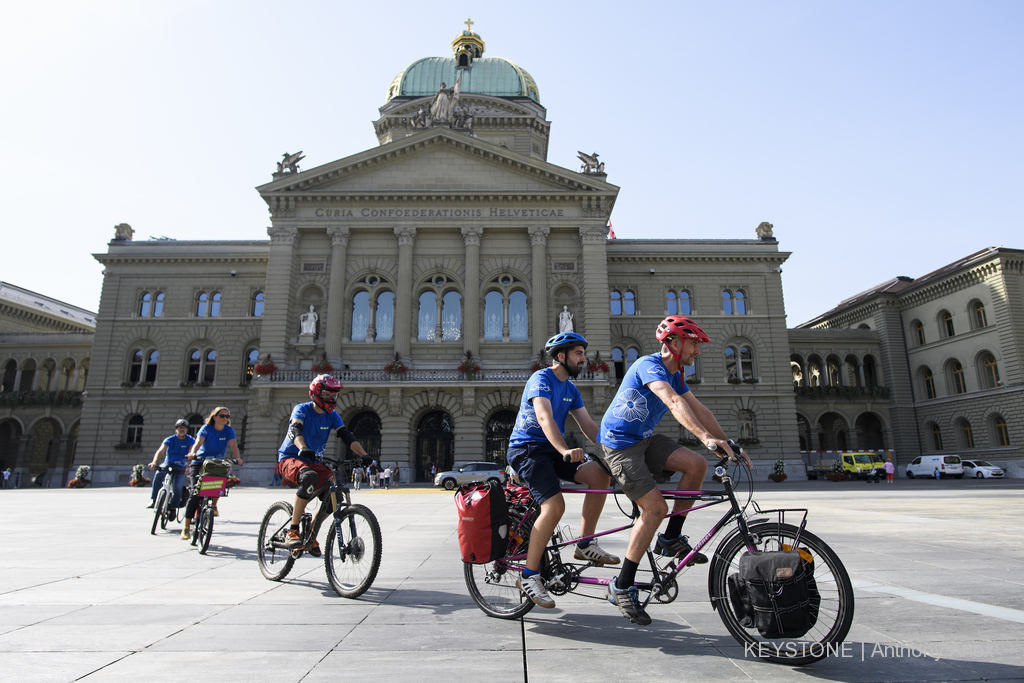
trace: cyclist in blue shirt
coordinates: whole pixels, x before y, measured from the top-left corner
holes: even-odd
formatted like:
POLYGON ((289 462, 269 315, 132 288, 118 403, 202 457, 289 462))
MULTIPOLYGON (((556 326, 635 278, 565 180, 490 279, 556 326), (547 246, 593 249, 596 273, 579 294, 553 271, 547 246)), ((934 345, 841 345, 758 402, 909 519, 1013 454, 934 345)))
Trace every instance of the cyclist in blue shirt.
MULTIPOLYGON (((317 489, 327 483, 333 471, 319 461, 325 451, 329 436, 333 431, 357 455, 365 458, 367 454, 345 425, 335 409, 339 392, 343 387, 339 380, 329 374, 321 374, 312 381, 309 387, 310 402, 298 404, 293 408, 288 432, 279 449, 279 459, 276 471, 280 473, 286 485, 297 487, 291 525, 285 542, 286 548, 300 548, 303 543, 299 530, 301 518, 309 501, 317 489)), ((312 556, 321 557, 320 544, 314 539, 309 551, 312 556)), ((322 493, 320 499, 322 504, 328 504, 322 493)), ((347 482, 338 482, 338 486, 344 486, 347 482)))
MULTIPOLYGON (((655 479, 677 472, 683 472, 680 490, 698 490, 708 469, 706 458, 678 444, 668 436, 653 432, 667 412, 705 444, 721 446, 730 457, 734 457, 725 434, 711 412, 693 397, 680 372, 684 366, 692 366, 699 351, 699 344, 711 341, 697 324, 684 316, 669 316, 658 325, 656 337, 661 344, 661 352, 642 357, 634 362, 623 378, 616 396, 602 420, 599 437, 601 448, 597 456, 608 468, 628 498, 640 507, 641 515, 632 530, 621 572, 608 586, 607 597, 633 623, 645 625, 651 621, 641 605, 634 583, 636 570, 669 509, 655 479)), ((692 550, 687 537, 680 534, 686 514, 670 517, 665 533, 658 537, 655 553, 671 557, 684 556, 692 550)), ((693 505, 693 500, 676 500, 672 512, 687 510, 693 505)), ((698 564, 707 563, 705 555, 697 554, 691 561, 698 564)))
MULTIPOLYGON (((538 371, 531 376, 524 390, 516 424, 510 438, 507 459, 521 481, 527 485, 540 510, 531 532, 525 569, 516 584, 534 603, 546 608, 553 608, 555 603, 549 594, 539 572, 546 543, 566 510, 559 480, 571 481, 599 489, 608 489, 611 480, 597 462, 587 461, 583 448, 572 448, 564 442, 565 419, 571 414, 585 435, 596 444, 598 428, 587 412, 578 389, 568 379, 578 377, 586 363, 587 340, 579 334, 568 332, 556 335, 546 342, 545 351, 553 362, 553 366, 538 371)), ((583 505, 580 536, 586 537, 594 533, 606 497, 604 493, 586 493, 583 505)), ((581 541, 575 549, 574 558, 599 564, 617 564, 620 560, 599 547, 595 540, 581 541)))
MULTIPOLYGON (((204 425, 198 433, 196 441, 187 457, 189 461, 187 473, 191 489, 195 487, 201 474, 202 464, 207 459, 225 459, 228 449, 232 451, 234 462, 239 465, 243 464, 237 445, 235 432, 230 425, 230 410, 222 406, 211 411, 204 425)), ((188 501, 181 538, 187 541, 190 537, 190 524, 201 502, 200 496, 192 496, 188 501)), ((214 516, 220 516, 217 507, 217 498, 213 503, 214 516)))
POLYGON ((174 475, 172 490, 173 494, 169 506, 174 509, 178 508, 181 503, 182 491, 186 483, 185 469, 187 465, 187 455, 196 440, 188 434, 188 422, 180 418, 175 424, 175 434, 164 439, 148 466, 151 471, 156 470, 161 457, 165 457, 163 465, 154 476, 152 487, 151 502, 148 508, 154 508, 157 495, 163 484, 169 466, 173 466, 181 471, 174 475))

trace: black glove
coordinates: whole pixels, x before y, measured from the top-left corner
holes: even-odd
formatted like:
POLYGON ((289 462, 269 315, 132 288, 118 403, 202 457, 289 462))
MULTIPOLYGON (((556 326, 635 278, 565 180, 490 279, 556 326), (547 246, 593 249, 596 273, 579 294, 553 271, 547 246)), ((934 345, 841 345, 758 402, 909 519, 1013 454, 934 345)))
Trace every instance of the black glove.
POLYGON ((299 458, 309 461, 313 461, 316 460, 316 453, 312 449, 306 448, 300 449, 298 454, 299 458))

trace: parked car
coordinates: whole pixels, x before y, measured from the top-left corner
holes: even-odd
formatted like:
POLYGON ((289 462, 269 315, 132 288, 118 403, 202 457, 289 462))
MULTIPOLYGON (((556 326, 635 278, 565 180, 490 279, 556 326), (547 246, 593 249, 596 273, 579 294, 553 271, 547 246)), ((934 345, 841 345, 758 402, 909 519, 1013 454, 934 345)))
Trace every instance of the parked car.
POLYGON ((922 477, 934 477, 935 468, 939 469, 940 477, 951 476, 958 479, 963 478, 964 472, 960 457, 956 455, 926 455, 914 459, 907 467, 906 474, 907 478, 922 477))
POLYGON ((451 471, 440 472, 435 476, 434 485, 442 487, 447 490, 454 490, 458 485, 476 481, 489 481, 493 480, 504 485, 506 478, 505 472, 495 462, 470 462, 459 468, 451 471))
POLYGON ((966 476, 977 478, 1002 478, 1005 473, 1003 469, 985 460, 963 460, 962 465, 966 476))

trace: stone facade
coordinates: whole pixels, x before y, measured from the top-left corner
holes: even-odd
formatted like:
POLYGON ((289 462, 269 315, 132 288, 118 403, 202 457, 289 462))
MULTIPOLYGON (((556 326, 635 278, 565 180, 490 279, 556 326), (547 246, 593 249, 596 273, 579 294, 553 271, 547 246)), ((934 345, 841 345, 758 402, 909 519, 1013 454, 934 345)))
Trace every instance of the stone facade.
POLYGON ((990 247, 917 279, 900 277, 855 297, 806 324, 793 333, 793 340, 813 329, 826 331, 866 329, 877 335, 880 372, 891 392, 888 401, 892 440, 902 466, 921 454, 952 453, 989 460, 1006 468, 1010 476, 1024 476, 1024 370, 1023 366, 1024 336, 1024 250, 990 247))

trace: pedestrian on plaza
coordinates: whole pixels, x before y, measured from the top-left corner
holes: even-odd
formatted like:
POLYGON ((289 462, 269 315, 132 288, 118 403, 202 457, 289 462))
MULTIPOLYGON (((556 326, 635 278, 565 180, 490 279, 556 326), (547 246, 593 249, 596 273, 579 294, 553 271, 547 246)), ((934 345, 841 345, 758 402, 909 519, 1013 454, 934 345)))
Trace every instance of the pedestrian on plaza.
POLYGON ((3 470, 3 487, 5 490, 8 486, 8 482, 11 475, 11 471, 9 467, 3 470))
POLYGON ((386 468, 380 467, 378 474, 378 488, 386 488, 386 468))
POLYGON ((893 483, 895 470, 895 467, 891 461, 891 459, 884 464, 884 469, 886 473, 887 481, 888 485, 889 484, 893 483))
POLYGON ((394 463, 392 467, 392 486, 397 487, 399 480, 399 468, 397 463, 394 463))
POLYGON ((435 477, 436 477, 437 472, 437 468, 436 464, 432 464, 430 470, 430 477, 432 482, 435 477))
POLYGON ((282 483, 282 475, 275 469, 274 475, 272 481, 272 486, 280 486, 282 483))
POLYGON ((940 480, 941 478, 941 474, 938 466, 937 465, 934 471, 934 476, 936 480, 940 480))
POLYGON ((360 490, 362 482, 364 478, 364 470, 360 467, 355 467, 353 473, 353 481, 355 490, 360 490))
POLYGON ((14 475, 15 479, 14 488, 20 488, 20 484, 21 474, 20 472, 16 472, 14 475))
POLYGON ((368 469, 368 481, 370 489, 376 489, 379 482, 379 474, 380 470, 377 461, 373 460, 368 469))
POLYGON ((384 483, 384 488, 389 490, 391 482, 392 471, 390 466, 387 466, 384 471, 384 475, 383 479, 384 483))

